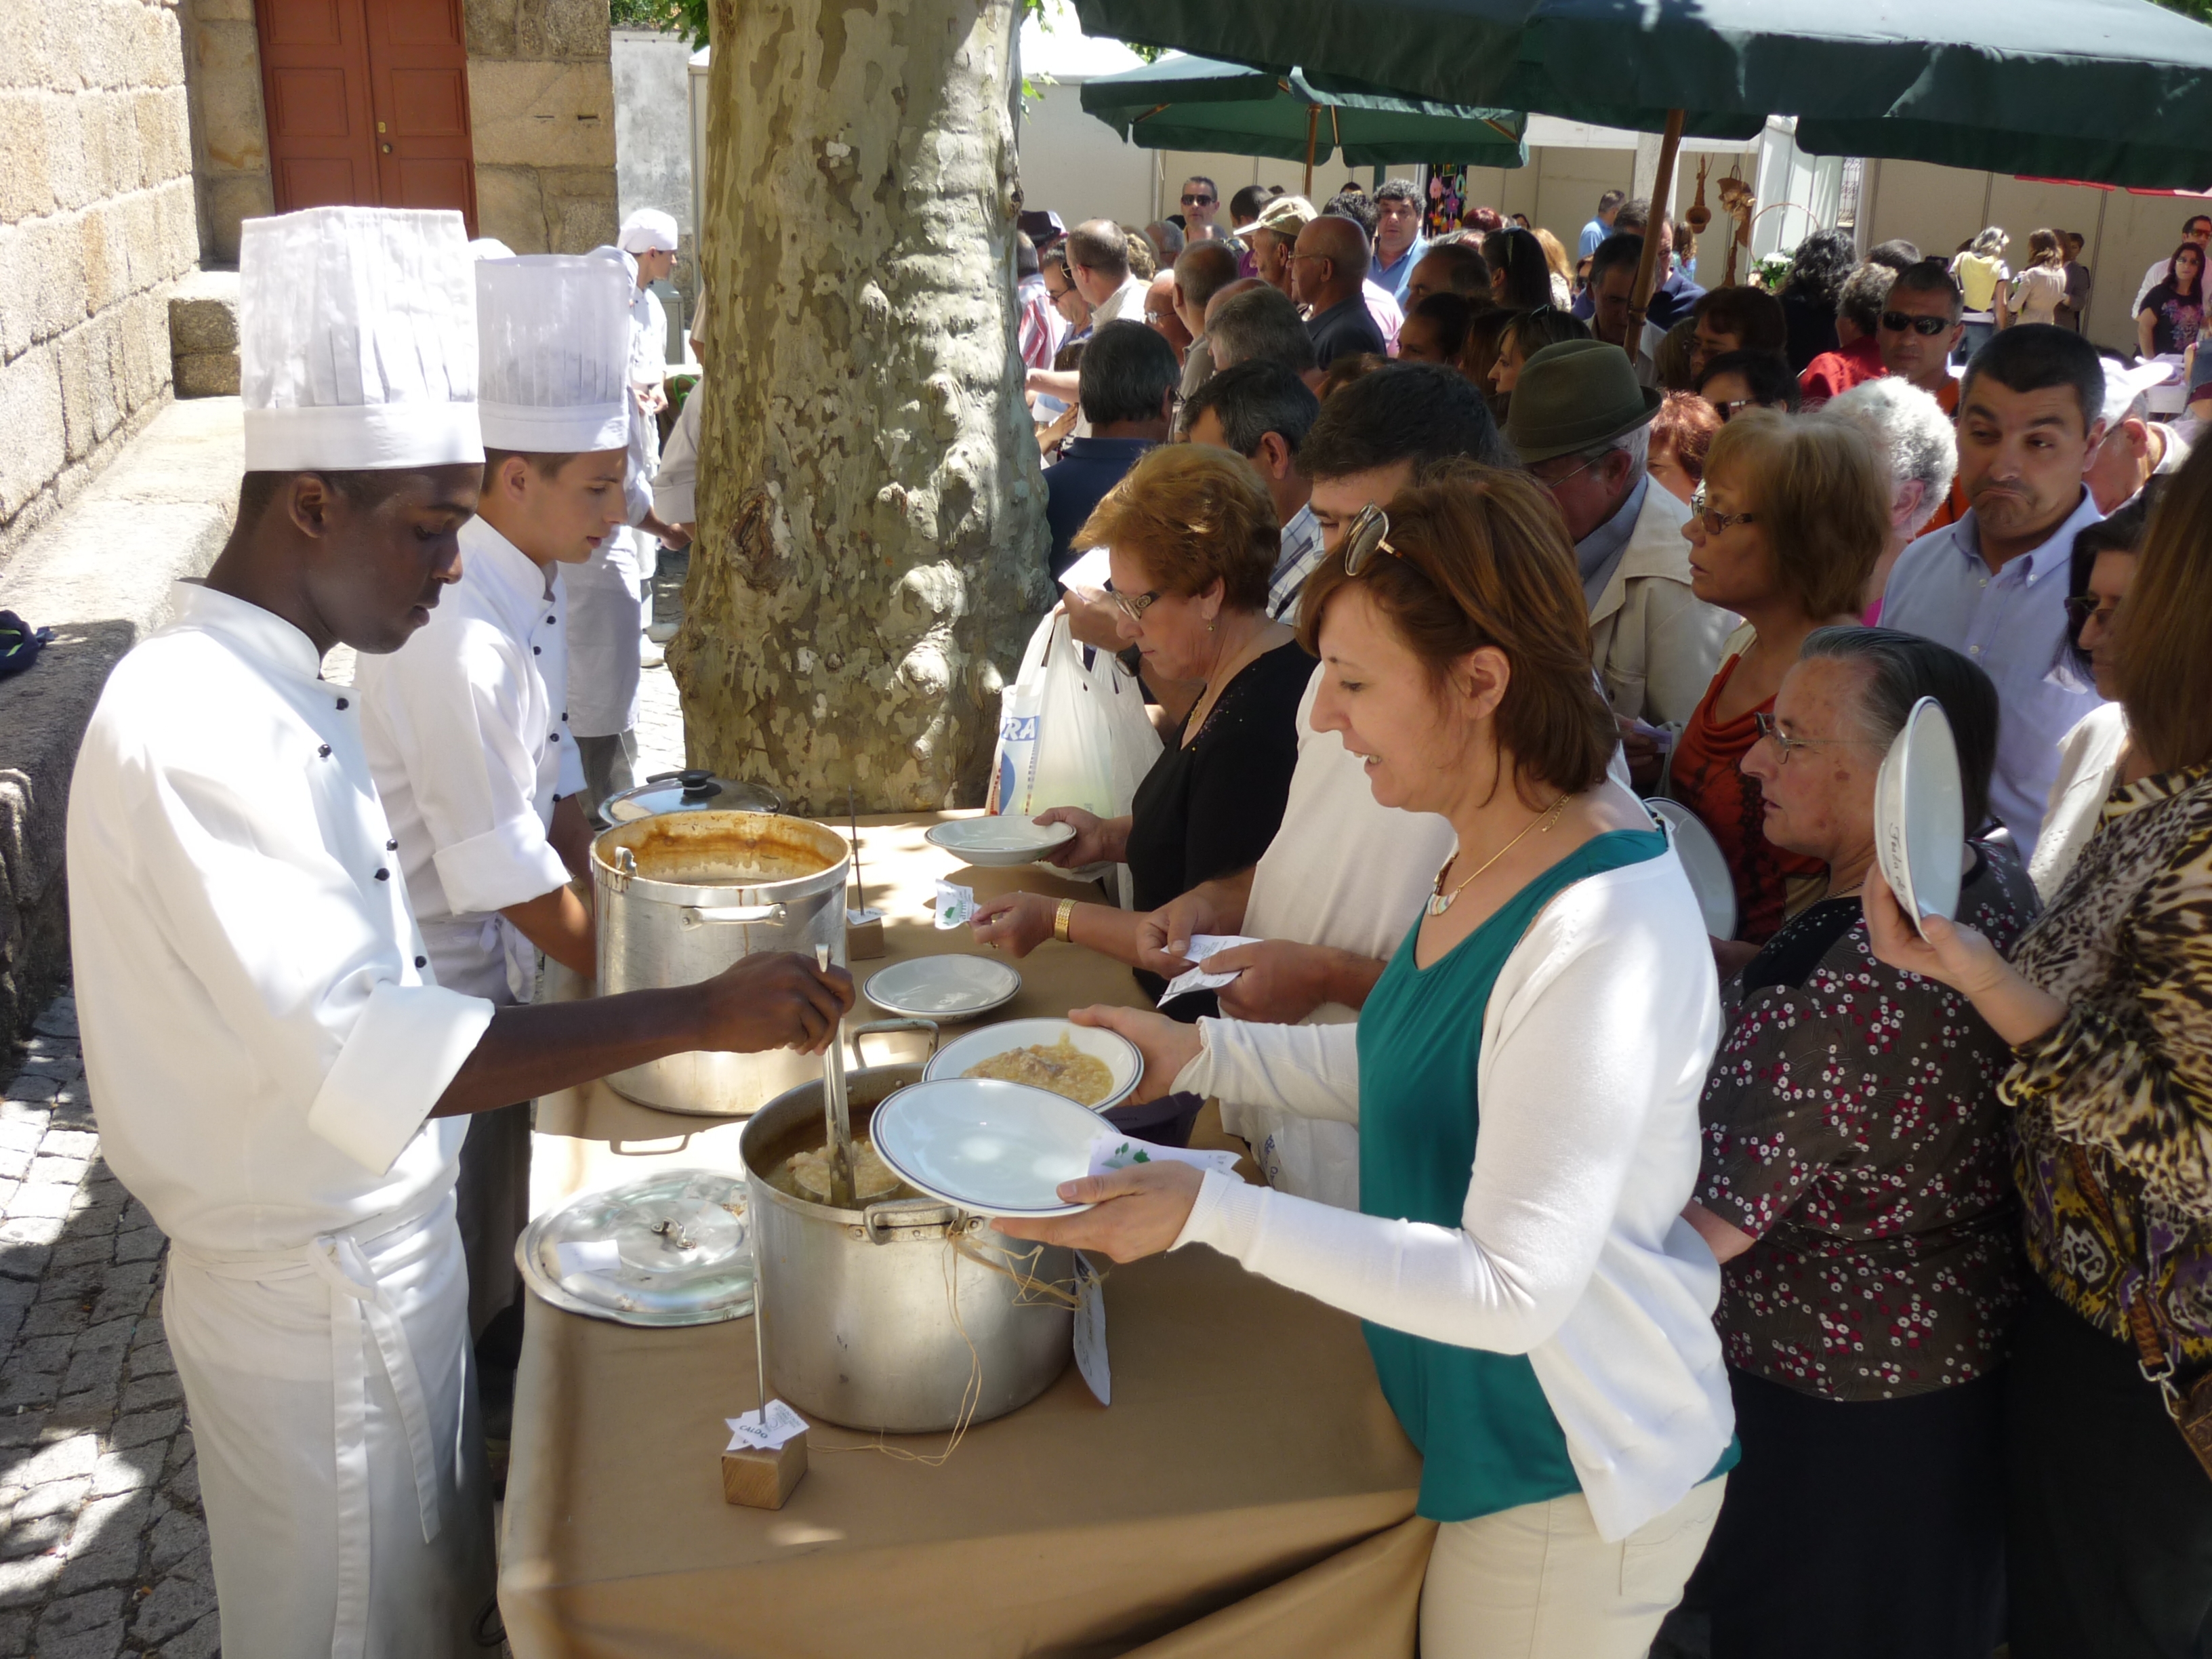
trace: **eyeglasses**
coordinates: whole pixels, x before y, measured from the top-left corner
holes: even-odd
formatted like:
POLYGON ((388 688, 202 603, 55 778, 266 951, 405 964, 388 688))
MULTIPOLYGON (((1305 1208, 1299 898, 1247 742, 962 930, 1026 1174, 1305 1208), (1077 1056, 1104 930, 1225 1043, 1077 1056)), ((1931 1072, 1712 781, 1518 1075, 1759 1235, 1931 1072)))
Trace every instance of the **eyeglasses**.
POLYGON ((1170 309, 1157 309, 1147 307, 1145 313, 1145 320, 1148 325, 1158 326, 1176 314, 1170 309))
POLYGON ((2118 605, 2101 605, 2094 594, 2084 594, 2069 598, 2065 602, 2065 609, 2073 631, 2077 635, 2093 617, 2105 629, 2110 629, 2118 605))
POLYGON ((1746 398, 1714 402, 1712 405, 1722 424, 1727 424, 1735 414, 1746 409, 1761 407, 1757 398, 1746 398))
POLYGON ((1186 207, 1191 207, 1212 204, 1218 198, 1209 195, 1199 195, 1185 194, 1181 197, 1181 204, 1186 207))
POLYGON ((1908 329, 1925 337, 1932 337, 1955 326, 1951 319, 1939 316, 1908 313, 1894 310, 1884 310, 1880 318, 1880 325, 1887 331, 1904 332, 1908 329))
POLYGON ((1163 596, 1158 591, 1150 591, 1134 597, 1109 589, 1109 595, 1124 614, 1132 621, 1139 621, 1148 609, 1163 596))
POLYGON ((1553 490, 1602 461, 1606 457, 1602 454, 1584 460, 1578 465, 1564 473, 1553 476, 1537 471, 1534 465, 1530 466, 1531 475, 1547 489, 1553 490))
POLYGON ((1706 485, 1701 481, 1693 489, 1689 504, 1691 515, 1698 520, 1708 535, 1718 536, 1734 525, 1757 522, 1757 516, 1752 514, 1724 514, 1707 508, 1706 485))
POLYGON ((1868 739, 1852 738, 1805 738, 1790 736, 1780 731, 1774 714, 1766 711, 1755 711, 1753 716, 1760 739, 1772 742, 1780 752, 1780 763, 1786 766, 1794 750, 1808 747, 1853 744, 1881 747, 1868 739))
POLYGON ((1344 566, 1347 577, 1358 575, 1378 550, 1396 558, 1402 557, 1389 543, 1390 522, 1385 510, 1371 502, 1362 508, 1347 526, 1344 544, 1344 566))

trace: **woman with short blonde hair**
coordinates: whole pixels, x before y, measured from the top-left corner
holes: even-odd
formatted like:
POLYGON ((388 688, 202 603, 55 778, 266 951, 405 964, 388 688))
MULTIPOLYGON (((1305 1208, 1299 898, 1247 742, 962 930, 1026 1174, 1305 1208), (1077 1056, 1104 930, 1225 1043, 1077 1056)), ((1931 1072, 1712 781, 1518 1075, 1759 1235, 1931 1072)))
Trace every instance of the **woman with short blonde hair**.
POLYGON ((1385 1397, 1425 1456, 1419 1513, 1439 1522, 1420 1603, 1420 1650, 1431 1659, 1642 1659, 1705 1545, 1734 1457, 1712 1257, 1680 1217, 1698 1169, 1698 1098, 1718 1030, 1717 991, 1682 866, 1633 796, 1607 777, 1616 728, 1589 665, 1587 605, 1571 544, 1549 494, 1528 476, 1460 463, 1356 517, 1304 592, 1301 629, 1324 663, 1310 718, 1361 757, 1376 802, 1449 817, 1459 844, 1354 1024, 1258 1025, 1207 1019, 1194 1029, 1130 1009, 1079 1010, 1076 1018, 1125 1033, 1145 1052, 1144 1094, 1178 1088, 1357 1124, 1360 1140, 1358 1213, 1165 1162, 1065 1185, 1060 1198, 1094 1207, 1063 1220, 998 1223, 1006 1231, 1102 1250, 1120 1261, 1198 1243, 1363 1319, 1385 1397))
MULTIPOLYGON (((1275 507, 1256 471, 1241 456, 1200 444, 1178 444, 1150 450, 1104 497, 1073 541, 1078 550, 1108 549, 1121 638, 1137 647, 1151 683, 1196 686, 1196 697, 1135 793, 1130 813, 1108 819, 1073 805, 1054 805, 1036 821, 1072 824, 1076 835, 1048 856, 1064 868, 1118 862, 1129 867, 1134 909, 1013 892, 981 905, 973 921, 975 937, 1018 958, 1050 937, 1082 945, 1136 967, 1139 919, 1203 882, 1255 865, 1279 828, 1297 755, 1296 713, 1313 667, 1290 628, 1269 619, 1266 603, 1281 542, 1275 507)), ((1187 1019, 1215 1011, 1209 991, 1177 1000, 1173 1009, 1187 1019)), ((1166 988, 1160 976, 1138 969, 1137 981, 1155 999, 1166 988)))

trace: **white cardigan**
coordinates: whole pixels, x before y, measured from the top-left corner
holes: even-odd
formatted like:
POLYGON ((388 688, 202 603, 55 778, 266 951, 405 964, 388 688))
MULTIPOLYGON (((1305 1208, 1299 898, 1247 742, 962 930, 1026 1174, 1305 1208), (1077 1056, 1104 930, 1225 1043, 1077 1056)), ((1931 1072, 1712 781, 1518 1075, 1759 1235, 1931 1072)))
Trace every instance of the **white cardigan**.
MULTIPOLYGON (((1721 1279, 1714 1257, 1680 1213, 1692 1194, 1700 1161, 1699 1098, 1720 1030, 1717 975, 1699 911, 1673 851, 1590 877, 1565 890, 1539 916, 1503 966, 1484 1015, 1479 1145, 1459 1230, 1350 1212, 1210 1173, 1175 1247, 1206 1243, 1254 1271, 1373 1322, 1445 1343, 1529 1356, 1603 1537, 1617 1541, 1672 1507, 1710 1473, 1730 1442, 1734 1418, 1721 1346, 1712 1322, 1721 1279)), ((1356 1025, 1263 1026, 1203 1019, 1201 1054, 1176 1077, 1175 1088, 1225 1097, 1270 1099, 1310 1116, 1358 1121, 1356 1025)))

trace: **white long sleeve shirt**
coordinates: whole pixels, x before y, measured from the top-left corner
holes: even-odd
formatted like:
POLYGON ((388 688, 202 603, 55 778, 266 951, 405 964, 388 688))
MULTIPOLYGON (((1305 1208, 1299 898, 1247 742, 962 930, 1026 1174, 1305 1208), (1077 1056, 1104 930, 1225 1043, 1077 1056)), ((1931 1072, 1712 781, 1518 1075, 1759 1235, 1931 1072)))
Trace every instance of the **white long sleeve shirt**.
POLYGON ((467 1120, 428 1115, 492 1018, 492 1004, 434 984, 360 737, 357 698, 324 681, 312 641, 270 611, 194 584, 177 585, 173 620, 131 650, 112 673, 85 735, 71 786, 68 826, 72 949, 85 1061, 106 1158, 165 1232, 183 1243, 212 1250, 279 1250, 427 1203, 453 1182, 467 1120))
POLYGON ((499 1002, 527 998, 532 951, 499 911, 562 888, 570 874, 547 841, 555 799, 584 787, 579 748, 568 730, 565 600, 559 569, 543 569, 480 517, 461 529, 462 579, 445 591, 428 624, 396 653, 361 658, 356 672, 364 746, 395 837, 408 891, 440 983, 499 1002))
MULTIPOLYGON (((1698 1101, 1719 1031, 1717 983, 1699 912, 1674 852, 1593 876, 1568 887, 1540 915, 1502 967, 1485 1012, 1479 1076, 1481 1127, 1460 1229, 1358 1214, 1210 1173, 1175 1248, 1208 1243, 1255 1272, 1373 1322, 1447 1344, 1528 1355, 1557 1420, 1601 1535, 1617 1540, 1671 1507, 1713 1469, 1732 1437, 1733 1405, 1713 1317, 1721 1277, 1711 1253, 1680 1213, 1693 1192, 1700 1160, 1698 1101)), ((1308 1115, 1356 1122, 1358 1091, 1356 1026, 1258 1026, 1203 1020, 1201 1054, 1176 1078, 1176 1088, 1245 1099, 1271 1098, 1308 1115)))

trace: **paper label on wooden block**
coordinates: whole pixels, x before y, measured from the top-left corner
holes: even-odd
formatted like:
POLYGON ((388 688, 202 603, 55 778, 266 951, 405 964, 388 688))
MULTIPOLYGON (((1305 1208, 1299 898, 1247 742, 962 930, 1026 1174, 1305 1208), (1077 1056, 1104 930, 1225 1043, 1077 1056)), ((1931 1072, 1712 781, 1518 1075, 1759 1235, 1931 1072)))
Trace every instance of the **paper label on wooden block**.
POLYGON ((775 1450, 807 1428, 808 1424, 781 1400, 770 1400, 766 1408, 764 1423, 762 1411, 747 1412, 738 1418, 725 1419, 733 1436, 726 1450, 775 1450))
POLYGON ((1079 1300, 1073 1320, 1073 1344, 1075 1362, 1085 1382, 1102 1406, 1110 1405, 1111 1382, 1106 1340, 1103 1291, 1099 1277, 1079 1250, 1073 1257, 1079 1300))

